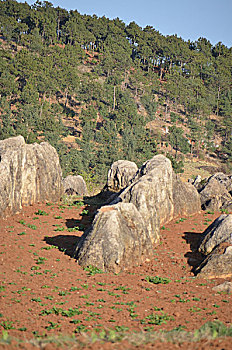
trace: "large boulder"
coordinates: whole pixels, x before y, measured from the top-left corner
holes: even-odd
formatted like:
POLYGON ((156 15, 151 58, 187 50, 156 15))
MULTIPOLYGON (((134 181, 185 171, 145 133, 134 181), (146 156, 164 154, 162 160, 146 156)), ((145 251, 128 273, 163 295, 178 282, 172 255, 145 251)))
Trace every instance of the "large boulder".
POLYGON ((112 164, 107 177, 107 184, 106 186, 107 190, 117 192, 124 188, 128 186, 130 182, 135 175, 138 169, 137 165, 133 162, 125 160, 118 160, 112 164))
POLYGON ((152 255, 152 244, 143 219, 141 215, 132 203, 120 203, 110 206, 105 206, 100 209, 94 219, 91 229, 83 235, 76 248, 74 255, 77 259, 79 264, 84 267, 92 265, 104 271, 118 273, 124 269, 141 263, 152 255))
POLYGON ((144 259, 144 257, 149 257, 151 252, 151 244, 159 241, 160 226, 166 223, 178 215, 191 214, 200 211, 200 203, 199 196, 195 188, 190 185, 184 185, 180 180, 173 172, 170 160, 162 155, 157 155, 145 163, 137 172, 130 184, 113 200, 109 206, 102 207, 94 219, 90 232, 86 233, 79 243, 75 252, 75 256, 80 264, 84 266, 94 265, 106 271, 112 271, 117 272, 136 263, 140 264, 144 259), (183 196, 180 195, 182 190, 183 196))
POLYGON ((205 255, 204 259, 196 269, 196 273, 200 276, 206 278, 224 278, 232 276, 232 215, 221 215, 207 228, 203 234, 203 239, 199 247, 199 251, 205 255))
POLYGON ((217 173, 205 179, 195 185, 200 195, 202 209, 207 210, 205 209, 212 210, 217 210, 217 211, 222 209, 227 210, 232 210, 232 198, 231 194, 232 190, 232 176, 228 176, 222 173, 217 173))
POLYGON ((221 244, 213 251, 207 256, 196 270, 196 272, 199 276, 200 277, 212 279, 213 278, 227 278, 232 276, 232 245, 229 245, 221 244))
POLYGON ((174 218, 180 215, 189 215, 194 214, 200 211, 200 201, 199 196, 195 188, 190 184, 184 184, 180 179, 178 175, 174 174, 171 164, 171 161, 163 155, 157 155, 143 164, 137 173, 132 184, 125 189, 118 197, 118 201, 133 203, 136 207, 146 222, 147 228, 152 241, 156 244, 159 240, 160 226, 170 221, 174 218))
POLYGON ((63 183, 64 193, 68 195, 72 195, 83 196, 87 194, 87 187, 85 182, 82 176, 78 175, 76 176, 71 175, 68 175, 65 179, 64 177, 63 183))
POLYGON ((30 205, 37 202, 46 201, 58 201, 61 197, 63 192, 62 181, 62 172, 60 167, 59 160, 56 150, 52 146, 46 142, 39 144, 26 145, 23 136, 19 136, 0 141, 0 216, 4 216, 11 215, 20 211, 23 205, 30 205))
POLYGON ((199 247, 199 251, 204 254, 206 255, 212 252, 214 248, 220 245, 221 243, 226 242, 231 242, 232 245, 232 215, 221 214, 205 231, 204 230, 203 237, 204 237, 199 247))

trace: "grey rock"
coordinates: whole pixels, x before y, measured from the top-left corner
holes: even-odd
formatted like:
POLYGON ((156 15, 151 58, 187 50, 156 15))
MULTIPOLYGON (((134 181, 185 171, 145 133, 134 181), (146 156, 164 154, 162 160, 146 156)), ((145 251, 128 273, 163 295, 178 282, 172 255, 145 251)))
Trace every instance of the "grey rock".
POLYGON ((130 182, 131 182, 113 201, 110 206, 101 208, 94 220, 91 230, 84 235, 78 245, 75 254, 78 261, 82 266, 94 265, 106 271, 118 272, 125 268, 132 266, 143 261, 145 257, 150 257, 152 244, 159 242, 160 226, 173 219, 175 216, 198 212, 200 209, 200 201, 199 196, 195 188, 191 185, 183 184, 177 175, 174 174, 172 168, 170 160, 162 155, 157 155, 150 160, 144 163, 130 182))
POLYGON ((174 212, 173 217, 175 218, 183 216, 189 216, 197 213, 201 211, 201 206, 200 197, 196 188, 191 184, 182 182, 179 176, 173 172, 173 194, 174 212))
POLYGON ((64 194, 71 195, 83 196, 87 194, 87 187, 85 182, 82 176, 78 175, 76 176, 68 175, 63 181, 64 194))
POLYGON ((227 278, 232 276, 232 246, 227 246, 221 253, 221 247, 218 247, 213 251, 209 254, 197 269, 196 271, 200 277, 212 279, 213 278, 227 278))
POLYGON ((219 245, 224 242, 227 242, 232 244, 232 215, 228 215, 224 214, 220 216, 204 231, 203 236, 204 237, 199 247, 199 251, 204 254, 206 255, 213 251, 213 249, 219 245))
POLYGON ((58 201, 61 197, 63 192, 62 181, 62 174, 57 153, 55 149, 51 145, 46 142, 39 144, 26 145, 23 136, 20 136, 0 141, 0 216, 5 217, 5 216, 15 214, 21 210, 23 205, 30 205, 37 202, 46 201, 58 201))
POLYGON ((219 292, 232 293, 232 282, 226 281, 225 282, 212 288, 212 290, 217 291, 215 292, 219 292))
POLYGON ((107 177, 107 189, 113 191, 120 191, 120 190, 125 188, 129 184, 131 180, 135 175, 138 169, 137 165, 133 162, 125 160, 118 160, 112 164, 107 177))
POLYGON ((198 184, 197 188, 199 192, 201 200, 202 209, 215 210, 225 209, 232 210, 232 198, 231 193, 232 185, 231 176, 228 176, 222 173, 217 173, 210 177, 203 180, 198 184))
POLYGON ((77 259, 79 264, 84 267, 92 265, 104 271, 117 273, 127 268, 141 263, 152 256, 152 244, 148 234, 142 217, 136 208, 132 203, 120 203, 110 206, 105 206, 100 209, 95 217, 90 231, 84 234, 81 239, 76 248, 74 255, 77 259))
POLYGON ((162 155, 157 155, 143 165, 136 175, 135 181, 120 194, 118 200, 119 200, 125 203, 133 203, 143 218, 150 237, 153 243, 157 243, 159 240, 159 232, 160 226, 169 221, 173 218, 174 211, 173 194, 173 173, 170 160, 162 155))

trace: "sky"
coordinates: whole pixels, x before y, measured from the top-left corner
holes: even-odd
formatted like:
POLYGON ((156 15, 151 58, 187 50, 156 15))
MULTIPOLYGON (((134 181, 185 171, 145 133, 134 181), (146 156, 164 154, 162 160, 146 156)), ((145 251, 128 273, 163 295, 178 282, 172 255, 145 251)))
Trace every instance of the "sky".
MULTIPOLYGON (((176 34, 183 39, 194 41, 201 37, 206 38, 214 45, 220 41, 228 47, 232 47, 232 0, 110 0, 47 0, 52 3, 54 7, 60 7, 69 10, 77 10, 82 14, 96 15, 100 17, 104 15, 111 19, 118 17, 127 24, 134 21, 143 28, 148 24, 164 35, 169 35, 176 34)), ((31 6, 35 1, 25 1, 31 6)), ((21 3, 26 0, 20 0, 21 3)))

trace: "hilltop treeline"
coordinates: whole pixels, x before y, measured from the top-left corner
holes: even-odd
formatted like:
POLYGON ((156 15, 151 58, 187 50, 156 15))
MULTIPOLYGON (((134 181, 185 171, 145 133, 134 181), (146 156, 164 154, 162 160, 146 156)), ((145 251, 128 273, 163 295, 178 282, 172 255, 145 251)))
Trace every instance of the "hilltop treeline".
POLYGON ((218 145, 231 161, 232 156, 231 119, 232 109, 231 92, 232 78, 232 49, 227 47, 220 42, 214 46, 205 38, 200 38, 195 42, 185 41, 175 35, 165 37, 151 26, 141 28, 134 21, 127 25, 118 18, 111 20, 105 17, 82 15, 77 11, 68 11, 59 7, 53 7, 52 3, 36 1, 32 6, 12 0, 0 1, 0 28, 1 32, 0 73, 1 116, 0 138, 21 134, 30 142, 47 140, 57 148, 65 173, 77 172, 101 176, 115 159, 124 158, 140 163, 156 153, 158 144, 170 144, 176 152, 189 153, 199 152, 202 147, 214 151, 216 146, 214 140, 215 133, 219 133, 223 143, 218 145), (158 116, 167 120, 171 116, 172 125, 169 129, 169 135, 160 135, 148 124, 158 116), (70 149, 60 140, 69 133, 75 135, 79 147, 70 149), (68 128, 63 125, 64 116, 73 119, 74 128, 68 128), (211 114, 218 116, 216 125, 210 118, 211 114))

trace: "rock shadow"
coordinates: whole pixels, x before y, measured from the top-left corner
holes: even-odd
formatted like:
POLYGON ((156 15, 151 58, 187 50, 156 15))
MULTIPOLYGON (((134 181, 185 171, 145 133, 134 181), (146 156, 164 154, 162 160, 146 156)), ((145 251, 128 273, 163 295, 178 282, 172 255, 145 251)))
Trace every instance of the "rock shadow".
POLYGON ((188 258, 188 263, 192 268, 192 272, 196 273, 195 272, 196 268, 200 265, 205 258, 205 256, 197 250, 202 240, 203 236, 203 234, 202 233, 192 232, 185 232, 183 237, 188 244, 190 244, 190 250, 192 251, 187 252, 184 256, 188 258))
POLYGON ((63 252, 64 252, 64 254, 69 256, 73 258, 74 251, 76 246, 80 239, 80 237, 73 235, 56 235, 58 236, 50 237, 45 237, 44 241, 48 244, 51 245, 58 247, 59 250, 63 252))

